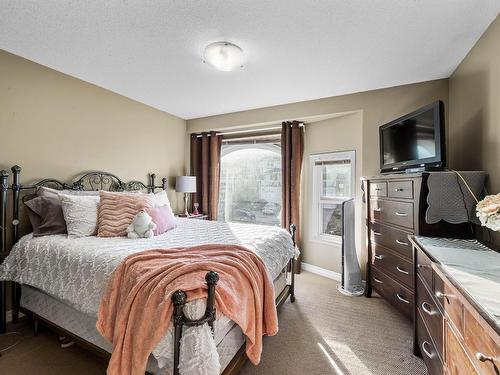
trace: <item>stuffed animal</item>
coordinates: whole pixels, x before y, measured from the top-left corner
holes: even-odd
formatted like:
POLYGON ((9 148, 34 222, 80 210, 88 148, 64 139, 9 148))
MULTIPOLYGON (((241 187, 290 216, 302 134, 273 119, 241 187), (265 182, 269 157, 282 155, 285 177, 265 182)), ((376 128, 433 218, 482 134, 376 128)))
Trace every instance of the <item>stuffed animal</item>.
POLYGON ((141 212, 137 213, 132 222, 127 228, 127 234, 128 238, 134 238, 132 239, 141 238, 149 238, 154 236, 154 231, 157 227, 149 214, 143 211, 139 211, 141 212))

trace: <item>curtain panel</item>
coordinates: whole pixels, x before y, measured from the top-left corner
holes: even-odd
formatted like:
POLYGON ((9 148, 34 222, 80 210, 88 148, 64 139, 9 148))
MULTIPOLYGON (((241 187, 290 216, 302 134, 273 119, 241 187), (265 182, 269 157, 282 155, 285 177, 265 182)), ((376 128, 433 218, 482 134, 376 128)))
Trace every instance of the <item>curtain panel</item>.
POLYGON ((220 158, 221 152, 222 136, 213 131, 211 132, 204 132, 200 134, 191 134, 191 175, 196 176, 197 184, 197 190, 191 203, 200 203, 199 211, 208 215, 208 220, 217 220, 220 179, 220 158))
MULTIPOLYGON (((296 236, 297 244, 300 245, 300 236, 301 232, 300 219, 300 186, 302 165, 304 144, 304 136, 302 127, 300 122, 296 121, 282 123, 281 143, 282 161, 282 226, 288 230, 291 224, 295 224, 297 228, 296 236)), ((296 263, 296 272, 300 273, 301 256, 296 263)))

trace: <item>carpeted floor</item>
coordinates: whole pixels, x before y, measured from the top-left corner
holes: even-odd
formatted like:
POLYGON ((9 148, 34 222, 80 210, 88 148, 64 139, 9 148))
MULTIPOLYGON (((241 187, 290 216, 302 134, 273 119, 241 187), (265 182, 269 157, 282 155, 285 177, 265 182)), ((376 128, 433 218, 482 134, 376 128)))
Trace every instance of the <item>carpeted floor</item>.
MULTIPOLYGON (((380 298, 346 297, 336 291, 336 282, 307 272, 297 276, 296 304, 285 303, 280 313, 280 331, 277 336, 265 338, 261 364, 257 367, 247 362, 242 375, 265 374, 311 375, 322 374, 349 375, 423 375, 427 373, 422 361, 412 355, 411 345, 412 341, 411 324, 380 298)), ((56 335, 44 329, 38 337, 33 337, 30 328, 23 324, 16 328, 22 333, 21 342, 14 348, 4 353, 0 360, 0 374, 73 375, 83 375, 104 374, 106 365, 102 360, 75 346, 65 349, 60 349, 56 335)), ((0 350, 18 337, 0 337, 0 350)))
POLYGON ((257 367, 247 364, 242 374, 246 375, 261 374, 272 375, 285 374, 304 374, 309 375, 324 374, 347 375, 400 375, 427 374, 423 361, 412 354, 412 327, 410 322, 392 308, 387 302, 376 296, 370 299, 363 297, 346 297, 336 290, 337 283, 329 279, 309 273, 304 273, 298 276, 295 304, 285 303, 280 313, 280 331, 277 336, 265 338, 261 365, 257 367))

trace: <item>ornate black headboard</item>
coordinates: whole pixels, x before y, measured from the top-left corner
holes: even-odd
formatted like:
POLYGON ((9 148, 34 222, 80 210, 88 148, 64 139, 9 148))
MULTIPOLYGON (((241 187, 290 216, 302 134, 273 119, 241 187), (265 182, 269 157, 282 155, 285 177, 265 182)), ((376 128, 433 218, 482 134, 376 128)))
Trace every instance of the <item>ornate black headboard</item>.
POLYGON ((20 183, 21 167, 17 165, 11 168, 12 174, 12 185, 9 187, 8 180, 9 173, 4 170, 0 171, 0 254, 8 252, 7 235, 8 226, 7 221, 8 190, 12 191, 12 235, 11 242, 16 243, 19 238, 19 228, 21 208, 21 193, 26 192, 27 194, 34 193, 38 187, 48 187, 59 190, 98 191, 98 190, 113 191, 136 191, 155 192, 156 189, 167 190, 167 178, 162 178, 160 185, 156 185, 156 174, 149 174, 147 184, 137 180, 125 182, 114 174, 108 172, 98 171, 89 171, 78 174, 76 178, 69 182, 65 182, 52 178, 46 178, 28 185, 24 185, 20 183))

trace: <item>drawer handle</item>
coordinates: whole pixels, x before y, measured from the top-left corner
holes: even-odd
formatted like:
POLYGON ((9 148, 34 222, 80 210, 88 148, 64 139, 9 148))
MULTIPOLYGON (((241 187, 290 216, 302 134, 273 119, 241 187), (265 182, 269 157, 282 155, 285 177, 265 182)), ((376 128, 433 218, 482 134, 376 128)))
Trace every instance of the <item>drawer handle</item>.
POLYGON ((479 362, 484 362, 489 361, 493 363, 494 363, 494 358, 490 356, 487 356, 480 352, 477 352, 476 355, 477 360, 481 361, 479 362))
POLYGON ((405 217, 409 215, 406 213, 402 213, 397 211, 396 210, 395 215, 401 217, 405 217))
POLYGON ((422 347, 422 351, 426 354, 425 355, 431 359, 434 358, 434 354, 427 349, 425 348, 428 347, 432 348, 432 346, 428 341, 424 341, 421 346, 422 347))
POLYGON ((453 297, 453 295, 451 295, 445 294, 439 291, 438 290, 435 294, 437 298, 441 299, 445 298, 448 299, 453 297))
POLYGON ((398 295, 396 295, 399 300, 407 304, 411 303, 408 301, 410 300, 408 300, 404 298, 398 293, 396 294, 398 295))
POLYGON ((381 232, 373 231, 373 234, 377 236, 381 236, 383 234, 381 232))
POLYGON ((403 274, 408 275, 409 273, 409 272, 403 269, 398 266, 396 266, 397 271, 403 274))
POLYGON ((374 208, 373 211, 376 212, 380 212, 383 210, 380 208, 374 208))
POLYGON ((405 190, 402 188, 395 188, 394 191, 397 192, 402 192, 405 190))
POLYGON ((381 188, 374 188, 375 191, 380 191, 383 189, 381 188))
POLYGON ((378 283, 383 284, 383 282, 375 277, 373 277, 374 281, 378 283))
POLYGON ((425 302, 423 302, 421 306, 423 311, 427 314, 431 316, 434 315, 434 311, 432 309, 431 305, 429 303, 425 302))
POLYGON ((374 255, 375 260, 376 259, 381 260, 383 259, 383 256, 381 255, 374 255))
POLYGON ((401 245, 408 246, 410 245, 406 242, 400 240, 396 240, 396 243, 401 245))
POLYGON ((450 299, 453 299, 454 297, 453 295, 449 294, 445 294, 439 291, 435 293, 436 297, 440 299, 446 299, 446 302, 449 303, 450 303, 450 299))

